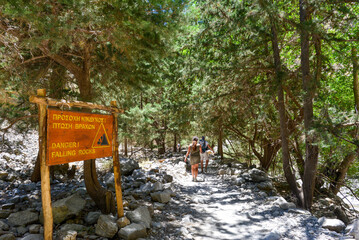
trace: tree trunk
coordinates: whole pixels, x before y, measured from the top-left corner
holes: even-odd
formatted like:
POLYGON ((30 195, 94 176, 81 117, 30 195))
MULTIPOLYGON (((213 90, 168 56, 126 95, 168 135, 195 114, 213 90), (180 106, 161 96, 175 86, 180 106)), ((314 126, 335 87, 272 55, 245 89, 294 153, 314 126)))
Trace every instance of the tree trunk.
POLYGON ((255 145, 255 140, 253 139, 248 139, 253 153, 258 159, 260 162, 260 166, 266 171, 268 171, 275 158, 277 153, 281 147, 280 143, 281 144, 278 140, 274 140, 273 142, 265 138, 264 138, 262 142, 263 155, 256 150, 255 145))
POLYGON ((158 154, 164 154, 165 152, 165 136, 161 135, 164 133, 162 133, 159 138, 157 138, 155 139, 157 147, 158 147, 158 154))
POLYGON ((173 148, 173 152, 177 152, 177 136, 175 132, 174 135, 174 141, 173 148))
MULTIPOLYGON (((102 187, 98 180, 96 170, 96 166, 95 159, 93 159, 84 161, 84 179, 87 191, 90 196, 95 202, 101 211, 101 212, 106 214, 111 213, 115 213, 116 211, 114 197, 111 191, 107 191, 106 189, 102 187)), ((90 80, 90 51, 87 45, 84 49, 83 72, 81 78, 77 79, 80 91, 81 100, 90 102, 93 98, 92 90, 92 86, 90 80)))
MULTIPOLYGON (((51 73, 49 86, 50 90, 49 97, 56 99, 62 99, 63 97, 63 91, 65 83, 64 79, 64 75, 66 71, 66 68, 56 63, 55 64, 52 69, 52 73, 51 73)), ((33 172, 31 176, 31 181, 33 182, 37 182, 41 180, 40 163, 40 159, 38 154, 33 172)), ((53 178, 54 167, 52 166, 51 165, 50 170, 51 174, 50 174, 53 178)))
POLYGON ((304 172, 304 166, 305 164, 301 150, 299 145, 298 136, 294 136, 295 140, 294 146, 294 150, 296 157, 295 157, 297 165, 299 172, 301 178, 303 178, 304 172))
POLYGON ((353 86, 355 101, 355 109, 358 114, 359 108, 359 81, 358 77, 359 67, 358 62, 357 49, 354 47, 352 47, 352 54, 353 72, 353 86))
POLYGON ((127 137, 125 137, 124 142, 124 154, 127 158, 128 156, 128 141, 127 137))
POLYGON ((350 166, 353 162, 357 156, 357 153, 353 152, 353 153, 348 154, 341 163, 336 172, 335 178, 333 182, 330 185, 330 191, 334 194, 336 195, 339 191, 344 182, 345 177, 348 170, 350 166))
POLYGON ((288 130, 286 113, 284 101, 284 95, 282 86, 283 82, 282 78, 283 74, 281 65, 280 52, 278 45, 277 29, 275 23, 272 19, 271 21, 272 43, 274 63, 275 65, 276 77, 277 83, 278 107, 280 119, 281 138, 282 152, 283 170, 287 181, 289 185, 291 190, 296 197, 299 206, 303 206, 303 199, 302 194, 299 188, 297 187, 295 175, 293 174, 290 162, 290 158, 288 138, 289 137, 288 130))
POLYGON ((221 120, 219 124, 218 140, 218 154, 220 155, 222 162, 224 158, 223 155, 223 128, 221 120))
POLYGON ((304 206, 307 210, 311 209, 315 184, 315 179, 317 170, 318 158, 319 150, 316 144, 318 138, 312 128, 313 122, 313 100, 315 89, 315 83, 310 75, 310 62, 309 57, 310 53, 309 48, 309 34, 305 26, 308 21, 310 17, 307 11, 307 2, 304 0, 299 0, 300 10, 300 23, 301 27, 300 31, 301 39, 301 64, 302 80, 304 96, 303 98, 304 106, 304 121, 306 149, 305 163, 303 179, 304 206))
POLYGON ((33 172, 31 176, 31 181, 33 182, 37 182, 41 180, 40 162, 40 157, 39 152, 38 152, 36 160, 34 170, 33 168, 33 172))

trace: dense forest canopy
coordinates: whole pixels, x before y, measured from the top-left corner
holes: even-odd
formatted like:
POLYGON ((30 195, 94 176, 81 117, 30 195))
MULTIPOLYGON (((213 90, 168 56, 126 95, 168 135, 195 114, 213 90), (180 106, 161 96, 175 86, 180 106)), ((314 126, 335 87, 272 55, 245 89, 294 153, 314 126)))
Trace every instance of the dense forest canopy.
POLYGON ((27 99, 39 88, 47 89, 51 98, 89 101, 107 105, 115 99, 126 112, 119 117, 120 139, 126 147, 130 143, 135 146, 156 149, 160 155, 180 143, 186 145, 193 135, 206 136, 210 144, 215 146, 224 161, 256 164, 267 171, 284 175, 300 205, 310 210, 315 189, 336 194, 344 183, 345 175, 358 176, 358 125, 359 87, 358 76, 359 6, 355 0, 301 0, 293 1, 241 0, 185 1, 181 0, 133 1, 60 0, 56 1, 0 1, 0 51, 1 117, 3 132, 14 121, 21 119, 14 125, 22 131, 34 125, 36 110, 27 99), (299 178, 303 183, 299 188, 296 183, 299 178))

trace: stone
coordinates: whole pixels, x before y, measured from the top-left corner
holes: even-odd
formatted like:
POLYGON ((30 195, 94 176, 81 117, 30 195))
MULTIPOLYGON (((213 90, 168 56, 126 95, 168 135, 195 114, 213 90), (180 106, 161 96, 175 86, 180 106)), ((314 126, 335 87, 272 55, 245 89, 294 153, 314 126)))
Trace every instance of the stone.
POLYGON ((147 228, 150 228, 152 219, 151 218, 150 213, 147 207, 145 206, 140 206, 142 207, 138 207, 136 210, 132 211, 126 213, 126 217, 133 223, 137 223, 142 224, 147 228))
POLYGON ((158 182, 156 182, 155 184, 154 182, 151 192, 163 191, 164 187, 162 183, 158 182))
POLYGON ((292 202, 288 202, 288 205, 289 209, 294 208, 296 208, 296 204, 292 202))
POLYGON ((0 211, 0 219, 6 219, 11 213, 11 211, 10 210, 2 209, 0 211))
POLYGON ((118 227, 116 223, 116 218, 111 215, 101 215, 98 220, 95 231, 96 234, 102 237, 111 238, 115 236, 115 235, 118 231, 118 227))
POLYGON ((251 178, 252 183, 253 182, 257 182, 255 183, 270 181, 270 179, 267 174, 263 171, 255 168, 252 169, 248 171, 250 172, 248 172, 251 178))
POLYGON ((321 217, 318 221, 322 226, 322 227, 327 229, 331 231, 335 231, 339 233, 343 231, 344 230, 346 226, 345 226, 344 222, 338 219, 331 219, 323 217, 321 217))
POLYGON ((126 217, 122 217, 118 219, 117 222, 116 222, 119 228, 122 228, 130 224, 131 223, 129 219, 126 217))
POLYGON ((30 234, 28 235, 24 236, 26 237, 21 238, 21 240, 43 240, 43 234, 30 234))
POLYGON ((166 189, 162 192, 167 193, 172 197, 175 197, 176 195, 176 193, 171 189, 166 189))
POLYGON ((265 182, 261 182, 257 184, 257 188, 264 191, 268 192, 273 190, 274 188, 271 181, 267 181, 265 182))
POLYGON ((18 235, 22 236, 23 235, 27 232, 28 232, 28 228, 23 226, 18 227, 16 229, 16 233, 17 231, 18 235))
POLYGON ((30 225, 29 228, 29 233, 32 234, 36 234, 40 232, 41 226, 40 224, 32 224, 34 225, 30 225))
POLYGON ((148 183, 144 184, 141 185, 139 191, 140 189, 140 192, 147 194, 148 194, 152 191, 153 187, 151 182, 146 182, 148 183))
POLYGON ((173 176, 166 174, 163 176, 163 179, 166 180, 164 181, 168 183, 173 182, 173 176))
POLYGON ((5 203, 7 204, 3 204, 1 208, 4 210, 9 209, 14 209, 15 208, 15 204, 13 203, 5 203))
POLYGON ((344 224, 347 224, 345 225, 349 224, 350 221, 347 215, 342 209, 341 207, 337 206, 336 206, 334 210, 334 213, 337 218, 338 219, 344 222, 344 224))
POLYGON ((135 169, 139 169, 140 168, 138 162, 132 159, 124 158, 120 158, 120 163, 121 175, 124 176, 130 176, 132 174, 135 169))
POLYGON ((154 209, 159 210, 163 210, 165 206, 165 204, 157 202, 155 202, 154 205, 154 209))
POLYGON ((279 197, 275 202, 274 200, 274 204, 279 206, 281 209, 285 210, 289 209, 289 205, 287 201, 282 197, 279 197))
POLYGON ((106 173, 105 179, 105 183, 108 189, 112 191, 115 191, 115 184, 114 177, 114 173, 108 173, 107 175, 106 173))
POLYGON ((225 169, 221 169, 219 170, 218 171, 218 175, 225 175, 226 174, 226 170, 225 169))
POLYGON ((8 177, 8 173, 4 171, 0 171, 0 180, 4 180, 4 182, 7 178, 8 177))
POLYGON ((124 239, 127 240, 134 240, 139 238, 143 238, 147 237, 146 227, 141 224, 133 223, 123 228, 121 228, 118 234, 119 237, 124 239))
POLYGON ((60 231, 59 230, 57 239, 60 240, 76 240, 77 234, 77 232, 73 230, 70 230, 66 231, 60 231))
POLYGON ((13 233, 7 233, 9 234, 5 234, 0 236, 0 240, 16 240, 16 239, 13 233))
POLYGON ((65 224, 61 226, 60 230, 63 231, 71 231, 82 232, 87 231, 87 227, 80 224, 65 224))
POLYGON ((145 183, 146 181, 146 177, 144 171, 141 169, 135 169, 132 174, 132 177, 138 182, 140 182, 145 183))
POLYGON ((0 220, 0 230, 7 231, 8 231, 10 227, 9 228, 9 224, 8 226, 4 221, 0 220))
POLYGON ((152 200, 162 203, 168 203, 171 199, 171 195, 167 192, 153 192, 155 193, 151 193, 151 196, 152 200))
POLYGON ((279 240, 281 239, 281 235, 278 233, 274 232, 270 232, 270 233, 266 235, 263 239, 264 240, 279 240))
MULTIPOLYGON (((86 204, 86 200, 85 200, 78 194, 74 194, 66 198, 53 202, 52 206, 53 216, 53 220, 54 224, 58 224, 66 220, 75 216, 78 216, 84 208, 86 204)), ((40 216, 41 221, 43 221, 42 210, 40 216)))
POLYGON ((33 223, 38 222, 39 218, 39 214, 37 212, 33 212, 29 210, 24 210, 26 211, 22 211, 10 214, 9 218, 8 216, 8 221, 11 226, 18 226, 27 225, 33 223))
POLYGON ((91 225, 95 224, 98 220, 98 219, 101 214, 101 212, 90 212, 86 215, 85 220, 85 222, 90 225, 91 225))
POLYGON ((154 207, 153 203, 149 202, 145 202, 144 201, 143 206, 146 206, 150 214, 151 218, 153 217, 154 213, 154 207))
POLYGON ((241 186, 244 182, 245 184, 245 179, 244 179, 241 177, 237 177, 234 182, 235 182, 236 185, 241 186))

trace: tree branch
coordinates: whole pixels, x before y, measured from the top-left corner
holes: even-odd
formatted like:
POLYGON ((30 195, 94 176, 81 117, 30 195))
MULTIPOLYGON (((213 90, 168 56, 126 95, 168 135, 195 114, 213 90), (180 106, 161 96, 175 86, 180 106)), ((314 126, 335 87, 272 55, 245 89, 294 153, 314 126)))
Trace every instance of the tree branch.
POLYGON ((20 121, 24 119, 33 117, 37 117, 39 115, 35 114, 37 115, 29 115, 20 117, 13 120, 10 124, 10 125, 4 128, 0 129, 0 131, 5 131, 12 127, 13 125, 19 121, 20 121))

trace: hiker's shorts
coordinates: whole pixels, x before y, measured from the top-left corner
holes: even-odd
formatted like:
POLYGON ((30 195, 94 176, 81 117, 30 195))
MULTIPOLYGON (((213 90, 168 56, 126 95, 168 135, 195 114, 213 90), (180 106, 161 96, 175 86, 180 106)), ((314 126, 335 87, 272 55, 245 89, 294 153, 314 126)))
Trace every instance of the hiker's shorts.
POLYGON ((205 161, 209 160, 209 155, 207 151, 205 152, 200 154, 201 160, 201 161, 205 161))

